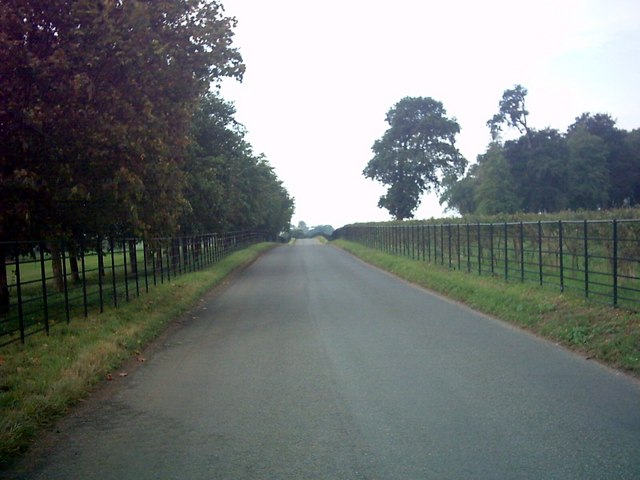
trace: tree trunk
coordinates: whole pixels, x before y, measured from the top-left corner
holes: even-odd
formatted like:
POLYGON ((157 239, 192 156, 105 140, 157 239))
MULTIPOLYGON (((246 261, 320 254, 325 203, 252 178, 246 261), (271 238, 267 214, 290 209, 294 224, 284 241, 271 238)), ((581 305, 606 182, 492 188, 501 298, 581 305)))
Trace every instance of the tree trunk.
POLYGON ((61 254, 60 248, 58 244, 54 243, 50 244, 51 253, 52 267, 54 283, 55 290, 61 293, 64 292, 64 285, 62 265, 61 254))
POLYGON ((7 272, 6 265, 6 259, 4 247, 0 244, 0 315, 5 314, 9 312, 10 302, 10 296, 8 286, 7 272))
POLYGON ((80 282, 78 259, 77 250, 76 245, 70 244, 69 251, 69 261, 72 280, 75 284, 80 282))
POLYGON ((130 273, 133 275, 137 274, 137 269, 138 263, 137 258, 136 241, 134 240, 129 240, 129 244, 130 266, 130 273))

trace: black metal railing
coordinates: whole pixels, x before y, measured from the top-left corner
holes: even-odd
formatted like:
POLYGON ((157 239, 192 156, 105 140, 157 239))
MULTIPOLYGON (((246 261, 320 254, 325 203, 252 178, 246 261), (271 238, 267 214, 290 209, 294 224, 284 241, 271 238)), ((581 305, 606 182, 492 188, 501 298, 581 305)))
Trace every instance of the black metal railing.
POLYGON ((68 322, 76 315, 88 316, 90 311, 103 311, 108 304, 116 307, 156 285, 171 281, 176 276, 203 269, 217 262, 233 251, 265 240, 265 235, 257 232, 234 232, 222 234, 208 234, 168 238, 83 238, 72 241, 67 240, 19 242, 0 242, 0 321, 0 347, 18 341, 24 343, 26 337, 39 332, 47 333, 54 324, 68 322))
POLYGON ((344 227, 337 232, 340 237, 389 253, 482 275, 500 276, 507 281, 533 282, 556 287, 563 291, 574 291, 590 299, 635 310, 640 307, 640 220, 619 220, 550 221, 503 223, 444 223, 440 222, 418 223, 357 224, 344 227))

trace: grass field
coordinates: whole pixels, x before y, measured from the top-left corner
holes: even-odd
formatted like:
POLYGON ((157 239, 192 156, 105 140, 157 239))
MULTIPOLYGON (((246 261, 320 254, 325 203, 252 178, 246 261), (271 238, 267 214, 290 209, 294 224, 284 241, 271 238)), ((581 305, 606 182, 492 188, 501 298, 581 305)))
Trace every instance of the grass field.
POLYGON ((6 346, 0 352, 0 469, 27 448, 40 430, 48 426, 88 393, 111 372, 115 378, 118 367, 126 360, 138 356, 144 347, 164 329, 168 323, 177 318, 193 306, 202 295, 218 284, 233 271, 252 262, 264 250, 271 248, 276 244, 263 243, 232 253, 208 269, 173 278, 119 308, 106 307, 104 314, 92 313, 86 318, 81 315, 73 317, 69 324, 64 323, 52 328, 49 336, 35 335, 24 345, 18 343, 6 346))

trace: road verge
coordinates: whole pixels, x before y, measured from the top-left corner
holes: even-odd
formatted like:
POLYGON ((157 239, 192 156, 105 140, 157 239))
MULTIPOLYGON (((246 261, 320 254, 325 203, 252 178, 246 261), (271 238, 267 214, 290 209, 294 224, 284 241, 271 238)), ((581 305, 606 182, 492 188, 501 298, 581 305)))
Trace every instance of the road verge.
POLYGON ((102 314, 93 314, 86 318, 72 318, 70 323, 56 326, 49 336, 35 335, 24 345, 18 344, 10 345, 0 350, 0 470, 27 449, 38 433, 66 413, 70 407, 83 399, 101 383, 118 378, 120 365, 133 357, 142 362, 141 353, 144 347, 164 331, 171 322, 186 312, 207 292, 218 285, 232 273, 250 264, 264 251, 272 248, 276 244, 262 243, 233 253, 208 269, 181 276, 154 288, 121 307, 108 309, 102 314))

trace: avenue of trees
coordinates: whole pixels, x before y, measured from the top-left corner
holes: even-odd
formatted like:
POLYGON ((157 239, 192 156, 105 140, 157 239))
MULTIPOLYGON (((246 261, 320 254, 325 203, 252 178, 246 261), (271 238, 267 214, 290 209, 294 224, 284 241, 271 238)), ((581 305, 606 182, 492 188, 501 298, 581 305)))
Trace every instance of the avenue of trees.
MULTIPOLYGON (((219 1, 183 0, 7 0, 0 3, 0 241, 73 239, 112 235, 164 236, 258 228, 273 236, 289 227, 294 203, 265 158, 254 153, 244 137, 244 128, 234 120, 235 109, 211 90, 224 77, 242 80, 245 67, 238 51, 231 46, 236 19, 227 17, 219 1)), ((0 247, 0 271, 7 253, 0 247)))
POLYGON ((619 129, 611 115, 583 113, 564 133, 552 128, 537 130, 530 126, 526 106, 527 90, 519 84, 505 91, 498 105, 498 111, 487 123, 492 137, 487 149, 467 171, 467 161, 458 153, 454 143, 459 127, 455 119, 448 118, 441 103, 429 98, 404 98, 387 113, 388 130, 372 147, 374 155, 363 172, 366 177, 375 179, 388 186, 387 194, 380 199, 379 206, 387 209, 396 220, 412 218, 423 192, 431 190, 441 193, 440 202, 462 214, 491 215, 509 213, 531 213, 622 208, 640 203, 640 129, 629 131, 619 129), (518 134, 515 139, 504 141, 501 134, 507 129, 518 134))

